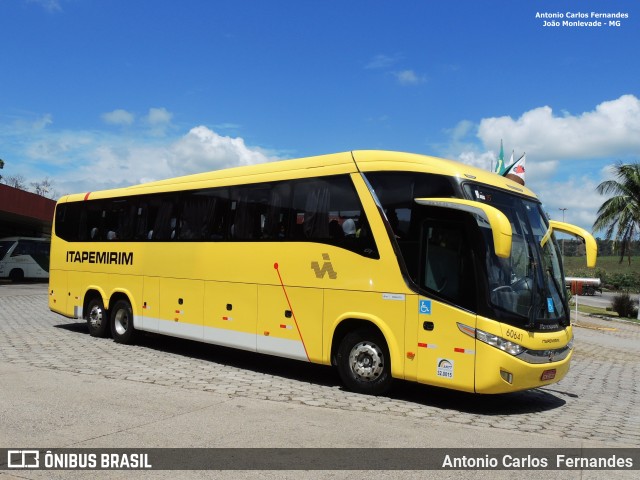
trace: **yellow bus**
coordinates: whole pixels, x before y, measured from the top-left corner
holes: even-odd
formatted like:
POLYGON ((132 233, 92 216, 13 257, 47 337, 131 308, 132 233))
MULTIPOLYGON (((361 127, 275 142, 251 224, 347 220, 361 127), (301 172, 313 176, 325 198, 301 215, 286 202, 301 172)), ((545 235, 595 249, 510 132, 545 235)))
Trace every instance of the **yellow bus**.
POLYGON ((467 165, 428 156, 387 151, 358 151, 261 164, 187 176, 118 189, 69 195, 60 199, 56 207, 51 250, 49 305, 52 312, 87 321, 91 336, 112 336, 117 343, 132 343, 140 332, 151 332, 337 367, 344 386, 353 391, 378 395, 388 390, 394 378, 476 393, 499 393, 539 387, 561 380, 568 371, 574 343, 560 255, 553 231, 570 233, 585 239, 588 266, 595 266, 596 240, 582 228, 549 220, 533 192, 509 179, 467 165))

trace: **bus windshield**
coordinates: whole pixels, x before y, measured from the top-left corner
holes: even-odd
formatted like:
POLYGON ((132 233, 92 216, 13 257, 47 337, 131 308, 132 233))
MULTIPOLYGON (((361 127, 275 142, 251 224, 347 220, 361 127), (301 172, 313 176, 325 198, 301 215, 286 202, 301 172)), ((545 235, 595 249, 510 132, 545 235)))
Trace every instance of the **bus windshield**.
POLYGON ((509 258, 498 258, 493 251, 492 232, 487 228, 480 228, 487 245, 486 265, 488 277, 491 305, 504 312, 526 318, 528 327, 546 330, 561 328, 567 321, 567 300, 558 246, 553 237, 541 246, 541 242, 548 230, 548 222, 540 204, 535 201, 488 187, 468 183, 465 187, 467 195, 474 200, 492 205, 502 211, 510 221, 513 233, 511 254, 509 258))
POLYGON ((0 262, 4 258, 8 251, 15 242, 16 241, 0 241, 0 262))

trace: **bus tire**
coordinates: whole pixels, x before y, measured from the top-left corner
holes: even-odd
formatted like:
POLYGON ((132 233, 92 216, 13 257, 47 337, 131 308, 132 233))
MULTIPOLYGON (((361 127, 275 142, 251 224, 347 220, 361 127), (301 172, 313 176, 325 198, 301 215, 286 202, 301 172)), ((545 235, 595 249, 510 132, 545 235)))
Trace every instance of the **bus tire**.
POLYGON ((131 344, 135 341, 136 332, 133 323, 133 315, 131 306, 128 300, 121 299, 116 301, 111 310, 111 331, 113 339, 118 343, 127 344, 131 344))
POLYGON ((11 271, 9 275, 10 280, 14 283, 21 282, 25 279, 24 272, 21 268, 17 268, 12 270, 11 271))
POLYGON ((392 379, 390 365, 390 358, 387 345, 382 335, 373 329, 359 329, 347 334, 341 341, 337 354, 337 367, 341 378, 345 386, 350 390, 358 393, 374 395, 384 394, 391 387, 392 379))
POLYGON ((104 307, 101 297, 95 297, 90 300, 87 306, 87 312, 85 316, 87 323, 90 336, 103 338, 107 336, 109 332, 109 321, 108 314, 104 307))

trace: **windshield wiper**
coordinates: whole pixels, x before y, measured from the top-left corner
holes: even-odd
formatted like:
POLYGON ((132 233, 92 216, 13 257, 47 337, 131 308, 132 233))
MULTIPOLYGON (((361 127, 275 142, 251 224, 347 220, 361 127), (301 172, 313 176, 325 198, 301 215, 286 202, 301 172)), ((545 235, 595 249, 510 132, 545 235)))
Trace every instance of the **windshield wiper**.
POLYGON ((533 297, 532 306, 529 313, 529 321, 526 328, 534 328, 536 324, 536 319, 538 315, 540 308, 540 299, 541 297, 540 292, 537 291, 536 286, 536 281, 534 277, 534 288, 532 289, 532 293, 533 297))
POLYGON ((531 291, 532 299, 532 307, 529 313, 529 322, 526 328, 534 328, 536 321, 540 308, 540 299, 541 297, 538 284, 538 274, 535 261, 533 261, 533 254, 530 243, 528 245, 529 261, 530 267, 532 270, 531 275, 533 282, 531 291))

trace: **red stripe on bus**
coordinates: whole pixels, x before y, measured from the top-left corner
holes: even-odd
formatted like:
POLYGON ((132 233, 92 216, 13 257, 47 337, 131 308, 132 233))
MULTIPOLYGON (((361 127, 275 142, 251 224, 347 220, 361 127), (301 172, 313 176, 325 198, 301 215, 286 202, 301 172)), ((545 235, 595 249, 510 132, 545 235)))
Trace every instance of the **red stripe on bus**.
POLYGON ((295 313, 288 295, 281 275, 279 269, 279 264, 274 262, 274 268, 276 271, 288 305, 290 310, 292 314, 293 319, 305 352, 305 354, 308 360, 311 361, 309 356, 305 342, 302 336, 298 322, 295 313))

